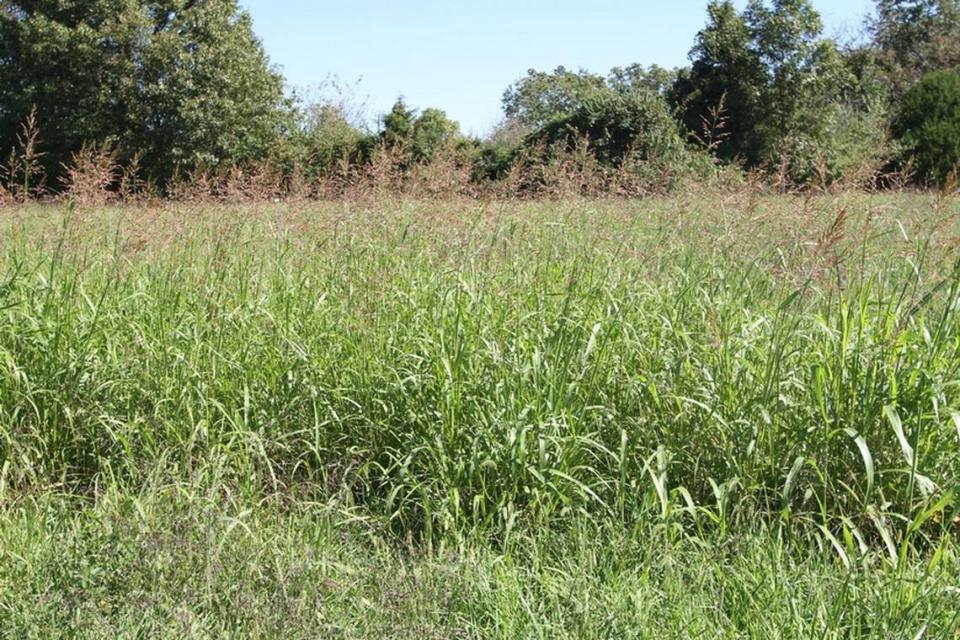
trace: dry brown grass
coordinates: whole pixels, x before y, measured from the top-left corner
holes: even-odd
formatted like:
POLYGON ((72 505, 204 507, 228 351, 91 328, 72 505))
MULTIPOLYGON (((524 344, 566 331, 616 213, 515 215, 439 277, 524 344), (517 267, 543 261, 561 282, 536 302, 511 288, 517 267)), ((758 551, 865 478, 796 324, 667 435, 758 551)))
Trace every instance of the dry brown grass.
POLYGON ((18 203, 41 197, 45 194, 45 181, 46 177, 43 171, 41 160, 45 154, 40 149, 41 141, 36 109, 34 108, 23 123, 17 137, 16 144, 9 154, 2 176, 5 183, 5 189, 18 203))
MULTIPOLYGON (((356 187, 336 198, 262 199, 249 187, 214 196, 208 191, 174 201, 141 199, 132 206, 117 207, 109 200, 100 206, 75 206, 68 225, 82 236, 80 230, 102 227, 101 237, 118 237, 124 252, 159 252, 183 240, 184 235, 204 230, 218 237, 231 237, 238 227, 254 227, 274 238, 290 238, 306 247, 327 242, 363 242, 418 233, 434 238, 430 250, 453 259, 479 258, 490 252, 489 241, 499 229, 520 226, 580 224, 585 215, 593 221, 590 229, 597 246, 617 246, 626 254, 655 252, 643 258, 653 260, 666 247, 682 243, 736 254, 798 284, 808 280, 827 281, 847 261, 873 258, 861 253, 868 240, 883 237, 909 251, 917 237, 935 238, 930 250, 946 254, 960 246, 960 207, 954 196, 919 193, 805 192, 781 195, 772 193, 767 183, 754 179, 735 189, 694 186, 676 194, 641 198, 613 196, 589 197, 574 195, 518 199, 514 196, 411 189, 400 194, 356 187), (638 224, 657 232, 658 243, 637 248, 624 243, 638 224)), ((20 219, 25 213, 39 225, 59 216, 59 207, 9 207, 0 221, 20 219)), ((63 237, 61 228, 50 227, 50 242, 63 237)), ((187 183, 195 188, 211 178, 204 176, 187 183)), ((870 242, 871 247, 885 247, 885 243, 870 242)))
MULTIPOLYGON (((785 158, 776 172, 744 171, 739 167, 716 164, 695 169, 643 161, 630 152, 621 166, 612 168, 599 163, 587 137, 582 137, 571 146, 531 146, 516 156, 503 180, 478 179, 476 149, 451 144, 441 148, 428 160, 416 160, 404 145, 377 147, 368 161, 359 163, 345 157, 322 175, 309 176, 299 167, 283 167, 273 159, 241 166, 203 167, 175 174, 162 191, 142 176, 138 156, 120 163, 118 150, 107 143, 85 145, 72 158, 56 196, 84 207, 98 207, 113 203, 154 205, 161 199, 179 203, 244 204, 329 200, 354 202, 370 207, 386 198, 485 201, 588 198, 593 200, 673 196, 697 198, 699 194, 744 196, 799 194, 806 199, 852 192, 907 191, 912 183, 911 167, 893 173, 879 161, 865 162, 840 180, 829 180, 825 167, 820 178, 802 186, 791 182, 789 160, 785 158)), ((39 132, 34 118, 24 122, 18 146, 0 172, 0 205, 50 198, 43 184, 39 132)), ((945 192, 957 190, 955 184, 945 192)))
POLYGON ((60 196, 79 205, 88 206, 100 206, 116 200, 120 196, 120 192, 114 189, 123 173, 117 159, 117 153, 110 143, 103 143, 98 145, 86 144, 73 156, 70 165, 65 167, 66 172, 62 180, 63 189, 60 196))

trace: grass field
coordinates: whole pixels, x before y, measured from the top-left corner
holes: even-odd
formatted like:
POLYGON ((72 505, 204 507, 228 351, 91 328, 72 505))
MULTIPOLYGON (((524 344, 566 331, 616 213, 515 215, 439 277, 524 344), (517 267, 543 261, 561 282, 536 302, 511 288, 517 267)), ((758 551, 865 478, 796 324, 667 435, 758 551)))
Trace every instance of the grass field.
POLYGON ((960 630, 960 203, 927 195, 772 196, 749 192, 638 200, 530 202, 410 201, 80 209, 50 205, 0 211, 0 637, 6 638, 367 638, 958 638, 960 630))

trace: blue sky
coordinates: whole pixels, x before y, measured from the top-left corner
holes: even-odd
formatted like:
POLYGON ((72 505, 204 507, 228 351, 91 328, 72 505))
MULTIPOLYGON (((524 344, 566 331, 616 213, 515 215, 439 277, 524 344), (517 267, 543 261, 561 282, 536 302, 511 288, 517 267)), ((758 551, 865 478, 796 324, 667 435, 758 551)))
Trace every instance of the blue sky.
MULTIPOLYGON (((635 62, 672 67, 685 64, 694 36, 704 23, 706 0, 445 0, 338 0, 240 0, 253 16, 254 26, 274 64, 280 68, 293 88, 313 89, 331 75, 356 86, 353 100, 364 103, 369 117, 374 118, 387 110, 401 93, 412 107, 441 107, 468 132, 483 134, 500 118, 500 96, 505 88, 531 68, 549 70, 559 65, 601 72, 635 62)), ((827 35, 856 35, 872 6, 872 0, 813 0, 822 15, 827 35)))

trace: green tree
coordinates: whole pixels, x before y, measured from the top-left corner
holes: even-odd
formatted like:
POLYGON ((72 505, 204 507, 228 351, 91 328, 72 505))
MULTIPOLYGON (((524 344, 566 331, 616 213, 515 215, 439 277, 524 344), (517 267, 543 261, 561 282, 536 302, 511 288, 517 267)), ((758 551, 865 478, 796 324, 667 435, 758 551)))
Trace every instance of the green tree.
POLYGON ((678 72, 674 69, 669 69, 655 65, 645 66, 638 64, 631 64, 625 68, 615 67, 609 73, 606 82, 609 87, 621 93, 628 93, 638 90, 649 90, 661 95, 666 95, 676 81, 678 72))
POLYGON ((903 144, 905 156, 913 159, 918 173, 922 178, 943 184, 960 163, 960 72, 953 70, 941 70, 927 74, 905 94, 899 114, 894 124, 894 132, 903 144))
POLYGON ((787 116, 786 135, 773 137, 776 142, 769 155, 770 161, 787 162, 787 177, 796 183, 827 182, 872 171, 889 159, 890 146, 888 141, 889 101, 883 84, 870 73, 860 68, 858 55, 845 55, 829 42, 816 57, 816 73, 806 75, 803 85, 798 88, 797 101, 787 116))
POLYGON ((406 105, 404 98, 400 97, 396 101, 390 111, 382 119, 381 139, 386 146, 390 148, 407 144, 412 134, 417 112, 406 105))
POLYGON ((428 159, 433 157, 438 150, 455 144, 461 139, 459 123, 449 119, 444 111, 436 108, 428 108, 423 110, 414 122, 411 134, 412 140, 412 150, 416 159, 428 159))
POLYGON ((175 172, 206 164, 235 163, 262 157, 290 123, 283 95, 281 76, 272 70, 261 45, 253 33, 250 16, 231 0, 0 0, 0 143, 9 148, 19 124, 35 105, 49 172, 54 174, 85 141, 112 141, 120 147, 124 157, 142 156, 142 167, 161 182, 175 172))
POLYGON ((822 25, 819 15, 807 0, 751 0, 740 14, 730 1, 713 1, 708 7, 708 24, 699 34, 690 55, 692 68, 679 76, 670 94, 688 131, 723 160, 741 159, 748 166, 774 167, 787 160, 793 179, 806 180, 825 169, 831 176, 861 162, 882 135, 882 110, 877 110, 876 94, 864 95, 856 75, 833 41, 821 37, 822 25))
POLYGON ((897 94, 901 94, 927 72, 954 67, 960 64, 960 0, 876 0, 876 15, 869 23, 881 65, 886 72, 891 86, 897 94))
POLYGON ((339 170, 343 170, 367 160, 375 142, 370 134, 352 122, 341 106, 330 102, 323 102, 308 106, 300 115, 300 125, 294 133, 287 137, 286 142, 292 153, 285 163, 291 170, 294 164, 305 170, 308 176, 328 175, 339 170))
POLYGON ((761 133, 768 151, 776 149, 776 144, 792 133, 795 119, 802 111, 811 97, 811 83, 816 80, 825 58, 832 54, 832 43, 821 39, 822 24, 820 17, 807 0, 774 0, 769 7, 761 0, 750 0, 743 16, 752 37, 752 49, 764 72, 764 82, 760 89, 762 105, 761 133))
POLYGON ((726 161, 741 158, 749 164, 756 164, 759 160, 762 150, 754 128, 755 124, 762 115, 761 91, 765 83, 763 67, 753 47, 753 37, 745 20, 737 11, 731 1, 712 1, 707 7, 708 23, 697 35, 694 47, 690 52, 691 68, 679 76, 669 95, 671 102, 677 106, 683 125, 696 137, 705 141, 709 138, 717 156, 726 161))
POLYGON ((538 129, 554 119, 566 116, 573 112, 586 97, 607 87, 603 77, 586 71, 572 72, 560 65, 551 74, 530 69, 524 77, 508 87, 503 96, 502 103, 505 116, 530 129, 538 129))
POLYGON ((383 126, 380 138, 388 148, 401 148, 409 157, 409 161, 413 162, 430 159, 442 147, 456 143, 462 140, 458 123, 448 118, 445 112, 436 108, 428 108, 419 113, 407 105, 403 98, 398 98, 391 110, 382 119, 383 126))

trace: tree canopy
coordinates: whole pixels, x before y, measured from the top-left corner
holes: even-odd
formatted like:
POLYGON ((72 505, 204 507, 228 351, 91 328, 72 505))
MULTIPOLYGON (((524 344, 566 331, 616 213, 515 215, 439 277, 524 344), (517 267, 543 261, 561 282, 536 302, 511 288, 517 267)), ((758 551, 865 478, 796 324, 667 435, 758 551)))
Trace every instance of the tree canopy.
POLYGON ((951 156, 952 122, 945 111, 954 76, 935 73, 960 67, 960 0, 876 0, 876 14, 867 21, 869 40, 846 46, 823 36, 822 20, 810 0, 748 0, 741 10, 732 0, 711 0, 689 53, 689 67, 672 69, 632 62, 603 74, 560 66, 550 71, 529 70, 502 93, 503 122, 483 141, 464 138, 457 123, 439 108, 418 109, 400 99, 378 119, 359 118, 336 103, 303 104, 285 96, 283 77, 272 67, 247 14, 234 0, 0 0, 0 162, 10 158, 0 176, 19 193, 29 189, 11 178, 25 172, 46 175, 51 189, 59 188, 73 156, 90 144, 114 152, 118 162, 162 186, 177 175, 195 170, 265 162, 296 179, 359 174, 353 167, 375 160, 377 147, 388 149, 401 170, 431 161, 443 149, 461 154, 454 164, 481 180, 503 179, 526 150, 543 143, 556 150, 584 143, 600 166, 620 166, 626 157, 701 169, 723 164, 778 173, 797 184, 838 178, 865 165, 897 167, 912 156, 927 179, 942 180, 951 156), (937 123, 920 118, 938 114, 937 123))
POLYGON ((285 128, 285 116, 282 77, 270 68, 266 54, 253 32, 250 17, 232 0, 0 0, 0 143, 9 148, 23 119, 35 108, 46 154, 44 164, 52 176, 84 142, 112 142, 128 157, 139 156, 146 173, 162 181, 176 172, 204 164, 235 163, 262 157, 285 128))
POLYGON ((876 13, 870 24, 880 63, 888 75, 891 86, 899 93, 904 92, 928 72, 960 65, 960 0, 876 0, 876 13))
POLYGON ((928 73, 904 95, 902 107, 895 123, 897 133, 903 141, 907 155, 916 162, 916 167, 922 178, 942 184, 946 182, 951 173, 960 168, 960 72, 952 70, 942 70, 928 73))

